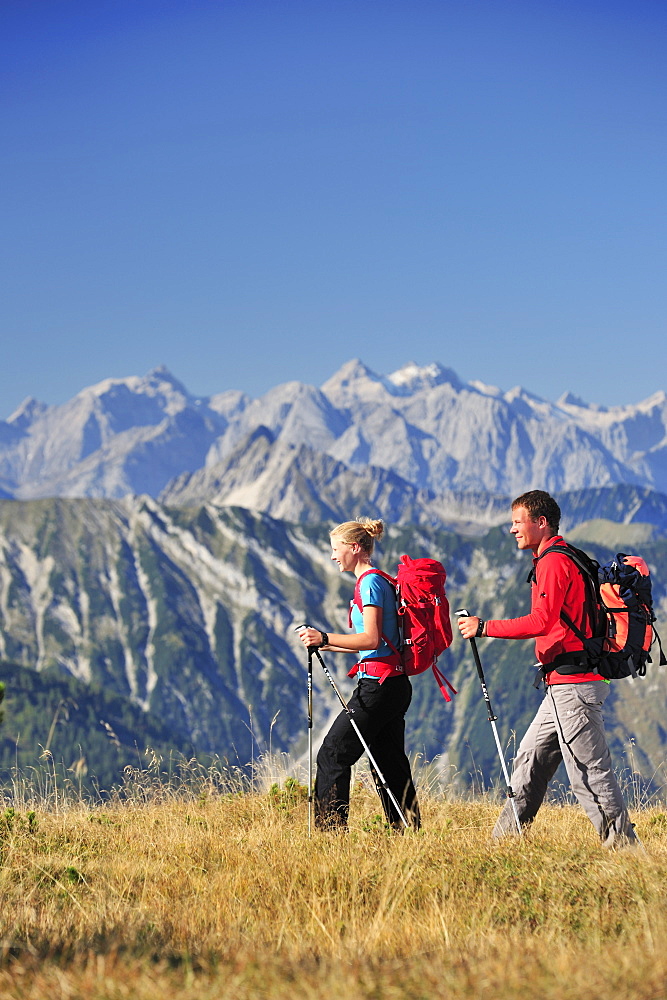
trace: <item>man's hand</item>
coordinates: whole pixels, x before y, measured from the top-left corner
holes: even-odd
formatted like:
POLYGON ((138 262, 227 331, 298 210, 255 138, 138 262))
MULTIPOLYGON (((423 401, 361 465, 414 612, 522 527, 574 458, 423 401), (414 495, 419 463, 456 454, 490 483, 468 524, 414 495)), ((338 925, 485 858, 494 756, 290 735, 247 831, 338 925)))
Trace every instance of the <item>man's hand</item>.
POLYGON ((464 639, 468 639, 475 638, 477 633, 477 629, 481 618, 474 616, 463 616, 458 619, 458 626, 461 634, 464 639))

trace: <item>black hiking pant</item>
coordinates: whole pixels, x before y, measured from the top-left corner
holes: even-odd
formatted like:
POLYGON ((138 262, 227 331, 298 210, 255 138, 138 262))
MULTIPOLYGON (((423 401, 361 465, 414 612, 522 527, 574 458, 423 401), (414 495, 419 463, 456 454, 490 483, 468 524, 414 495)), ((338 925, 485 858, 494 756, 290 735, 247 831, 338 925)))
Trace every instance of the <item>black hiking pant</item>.
MULTIPOLYGON (((375 679, 361 678, 348 704, 356 723, 388 785, 400 805, 408 822, 417 830, 420 825, 420 814, 409 762, 404 749, 405 717, 412 695, 411 683, 406 676, 387 678, 382 685, 375 679)), ((317 771, 315 787, 315 824, 320 829, 346 828, 349 811, 351 768, 362 756, 364 749, 350 722, 347 712, 343 710, 335 720, 325 738, 317 756, 317 771)), ((379 783, 375 769, 370 765, 387 820, 395 829, 403 829, 403 824, 390 798, 379 783)))

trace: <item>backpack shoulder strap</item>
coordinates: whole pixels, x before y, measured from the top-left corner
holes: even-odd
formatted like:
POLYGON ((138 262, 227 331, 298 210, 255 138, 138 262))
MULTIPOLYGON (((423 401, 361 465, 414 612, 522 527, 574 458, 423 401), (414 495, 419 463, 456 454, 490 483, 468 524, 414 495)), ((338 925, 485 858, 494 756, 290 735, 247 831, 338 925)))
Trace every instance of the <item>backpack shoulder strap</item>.
MULTIPOLYGON (((379 569, 373 567, 360 575, 356 580, 353 598, 350 603, 350 608, 348 618, 348 627, 352 628, 352 607, 356 606, 359 611, 363 613, 363 607, 360 594, 360 586, 363 579, 370 574, 376 574, 382 577, 395 589, 396 585, 396 579, 379 569)), ((393 644, 383 636, 388 645, 393 649, 393 644)))
POLYGON ((566 556, 576 563, 582 572, 586 572, 575 556, 575 551, 565 541, 561 544, 557 543, 548 547, 536 558, 527 579, 529 583, 535 581, 536 574, 535 572, 537 563, 543 559, 547 555, 552 552, 557 552, 566 556))
MULTIPOLYGON (((584 610, 594 632, 596 619, 595 608, 602 603, 599 598, 599 584, 597 578, 598 563, 579 550, 565 542, 551 545, 537 557, 526 582, 534 582, 536 578, 535 569, 537 562, 552 552, 557 552, 567 557, 573 562, 580 572, 584 581, 586 597, 584 610), (595 571, 596 577, 592 576, 595 571)), ((582 642, 587 638, 585 632, 576 625, 565 611, 561 610, 560 617, 582 642)))
POLYGON ((356 581, 352 603, 362 610, 362 606, 360 594, 360 589, 361 581, 370 574, 374 573, 382 577, 394 587, 396 586, 396 579, 379 569, 373 567, 360 575, 356 581))
POLYGON ((360 595, 360 585, 362 580, 370 573, 377 572, 373 568, 363 573, 356 579, 353 598, 351 603, 357 606, 362 611, 362 605, 360 595))
MULTIPOLYGON (((396 584, 395 578, 379 569, 373 567, 360 575, 356 581, 353 599, 350 603, 350 609, 348 617, 348 627, 352 628, 352 607, 356 606, 359 611, 363 613, 363 607, 360 595, 360 585, 362 580, 370 574, 376 574, 382 577, 395 588, 396 584)), ((381 637, 395 655, 400 656, 400 652, 383 632, 381 637)))
POLYGON ((599 566, 596 560, 589 558, 586 554, 565 542, 561 544, 557 543, 547 548, 536 558, 528 578, 528 582, 532 582, 535 578, 535 569, 537 562, 541 561, 548 554, 554 552, 564 555, 572 561, 577 567, 585 578, 595 584, 593 573, 597 574, 599 566))

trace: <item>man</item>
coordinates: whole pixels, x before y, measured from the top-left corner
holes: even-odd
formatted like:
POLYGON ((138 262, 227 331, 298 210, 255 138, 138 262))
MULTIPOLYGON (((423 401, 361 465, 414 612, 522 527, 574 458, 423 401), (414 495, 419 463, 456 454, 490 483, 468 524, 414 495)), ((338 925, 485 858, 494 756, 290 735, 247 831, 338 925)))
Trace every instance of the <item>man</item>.
MULTIPOLYGON (((581 641, 561 617, 562 611, 586 636, 591 634, 585 611, 586 599, 584 577, 569 556, 556 552, 543 553, 552 546, 566 544, 559 534, 560 510, 555 500, 546 492, 533 489, 513 501, 510 533, 515 536, 518 548, 532 551, 534 559, 530 614, 514 619, 485 621, 475 616, 459 619, 459 628, 464 638, 486 636, 498 638, 535 638, 536 656, 543 669, 546 690, 544 700, 522 740, 515 759, 511 783, 521 825, 530 825, 543 801, 548 783, 563 760, 572 788, 606 847, 617 847, 637 841, 612 765, 603 725, 602 706, 609 693, 609 683, 585 663, 581 641)), ((512 804, 508 799, 493 829, 494 838, 517 832, 512 804)))

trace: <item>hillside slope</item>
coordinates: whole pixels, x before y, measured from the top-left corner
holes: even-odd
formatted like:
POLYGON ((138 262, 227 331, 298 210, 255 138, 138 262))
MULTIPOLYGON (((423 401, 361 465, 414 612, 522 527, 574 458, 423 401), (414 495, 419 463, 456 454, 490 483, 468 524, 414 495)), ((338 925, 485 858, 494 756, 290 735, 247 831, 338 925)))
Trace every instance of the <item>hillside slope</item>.
MULTIPOLYGON (((147 497, 119 501, 87 500, 0 501, 0 658, 38 672, 43 681, 70 676, 92 689, 125 699, 135 708, 131 723, 138 726, 144 711, 148 726, 132 735, 142 747, 149 738, 148 719, 159 720, 177 747, 186 746, 243 765, 268 747, 301 755, 305 748, 305 657, 292 628, 304 620, 345 630, 352 580, 340 575, 330 560, 326 525, 291 524, 238 508, 166 507, 147 497)), ((391 527, 377 563, 391 571, 402 552, 440 557, 448 568, 451 607, 465 606, 487 618, 517 615, 527 606, 526 561, 505 529, 493 528, 480 539, 425 525, 391 527)), ((410 747, 430 759, 439 754, 440 767, 457 771, 465 784, 480 770, 487 780, 498 773, 498 762, 468 646, 457 638, 440 665, 460 692, 450 705, 444 703, 430 674, 416 679, 408 724, 410 747)), ((609 716, 615 749, 622 752, 634 741, 636 762, 648 775, 664 758, 666 747, 667 680, 662 669, 654 667, 645 681, 615 683, 609 716)), ((532 644, 486 641, 480 645, 503 739, 524 728, 540 697, 532 686, 532 644)), ((660 621, 666 621, 667 541, 659 538, 642 544, 642 552, 656 572, 656 596, 660 621)), ((325 679, 315 673, 315 733, 317 739, 338 708, 325 679)), ((349 659, 330 653, 330 665, 347 691, 349 659)), ((609 538, 616 549, 623 541, 623 525, 609 526, 609 538)), ((12 672, 7 675, 7 732, 14 731, 10 714, 12 672)), ((601 560, 613 553, 594 544, 588 548, 601 560)), ((63 696, 54 688, 50 715, 63 696)))

